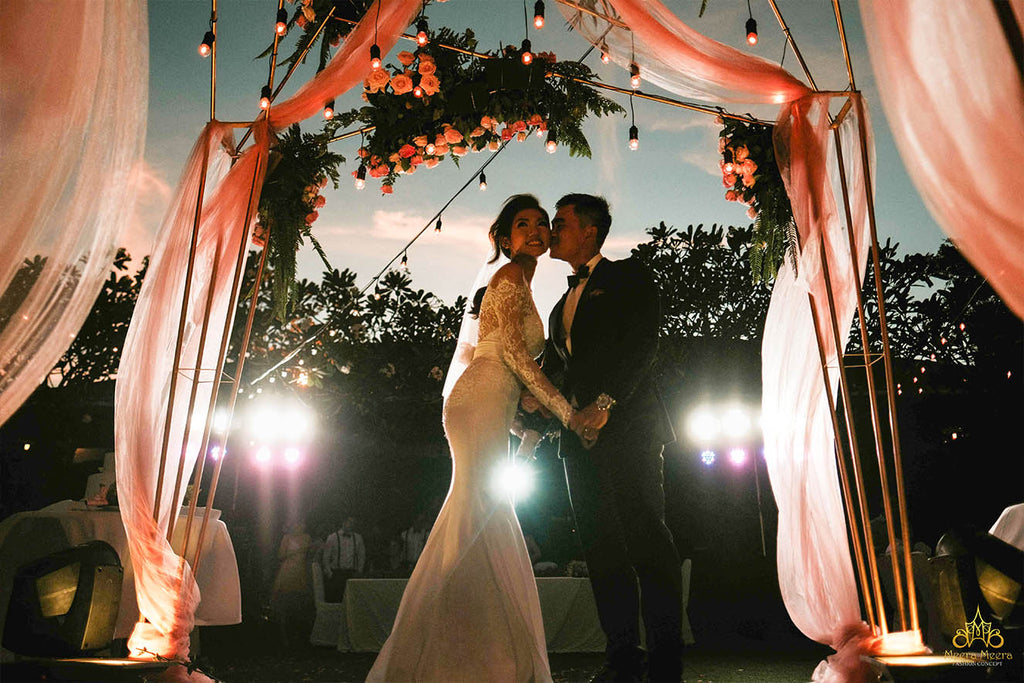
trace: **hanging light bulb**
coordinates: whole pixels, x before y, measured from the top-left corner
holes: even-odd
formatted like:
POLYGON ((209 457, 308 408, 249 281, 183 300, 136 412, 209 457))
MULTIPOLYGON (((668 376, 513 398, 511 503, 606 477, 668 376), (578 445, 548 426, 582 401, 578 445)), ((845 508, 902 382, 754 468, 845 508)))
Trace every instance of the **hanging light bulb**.
POLYGON ((534 6, 534 26, 538 29, 542 29, 545 24, 545 8, 543 0, 537 0, 534 6))
POLYGON ((479 189, 484 192, 487 188, 487 182, 485 173, 481 172, 479 179, 479 189))
POLYGON ((631 77, 630 81, 633 89, 638 89, 641 84, 640 69, 636 62, 632 62, 630 65, 630 73, 631 77))
POLYGON ((418 98, 422 98, 424 96, 424 92, 423 87, 417 84, 413 89, 412 93, 413 93, 414 97, 418 98))
POLYGON ((356 173, 355 180, 355 186, 357 190, 361 190, 365 188, 366 166, 361 164, 356 173))
POLYGON ((324 118, 328 120, 332 119, 335 113, 335 100, 332 99, 324 106, 323 113, 324 118))
POLYGON ((533 55, 531 51, 532 47, 531 41, 528 39, 524 39, 521 46, 521 59, 524 65, 528 65, 532 63, 533 59, 533 55))
POLYGON ((370 46, 370 64, 372 69, 376 70, 380 68, 382 63, 381 58, 381 49, 376 43, 370 46))
POLYGON ((202 41, 198 48, 199 53, 203 58, 207 57, 211 54, 215 38, 215 33, 211 30, 206 32, 202 41))
POLYGON ((406 270, 408 270, 408 257, 406 253, 403 253, 403 255, 401 261, 401 267, 406 270))
POLYGON ((282 8, 277 11, 275 30, 278 36, 282 36, 286 34, 287 30, 287 11, 282 8))
POLYGON ((431 142, 426 145, 424 149, 425 153, 429 155, 433 155, 436 151, 436 147, 434 143, 431 142))
POLYGON ((546 141, 545 145, 547 153, 555 153, 557 149, 557 142, 555 134, 553 130, 549 130, 546 141))
POLYGON ((745 37, 749 45, 756 45, 758 41, 757 24, 756 20, 751 16, 746 22, 745 27, 747 36, 745 37))
POLYGON ((264 85, 261 90, 261 95, 259 103, 260 108, 264 110, 269 109, 271 103, 271 99, 272 93, 269 85, 264 85))
POLYGON ((610 64, 610 57, 608 53, 608 49, 606 44, 602 42, 601 49, 600 47, 601 53, 600 58, 603 64, 610 64))
POLYGON ((426 18, 421 18, 416 24, 417 31, 416 38, 417 44, 422 47, 429 43, 429 39, 428 31, 429 29, 426 18))
POLYGON ((442 222, 440 217, 438 217, 434 229, 435 233, 440 233, 442 229, 442 222))
POLYGON ((639 145, 638 134, 638 128, 636 125, 632 125, 629 130, 629 141, 628 145, 630 150, 637 150, 639 145))
POLYGON ((724 163, 723 168, 723 172, 727 174, 731 174, 735 171, 735 167, 733 159, 733 153, 730 148, 726 148, 723 153, 724 163))

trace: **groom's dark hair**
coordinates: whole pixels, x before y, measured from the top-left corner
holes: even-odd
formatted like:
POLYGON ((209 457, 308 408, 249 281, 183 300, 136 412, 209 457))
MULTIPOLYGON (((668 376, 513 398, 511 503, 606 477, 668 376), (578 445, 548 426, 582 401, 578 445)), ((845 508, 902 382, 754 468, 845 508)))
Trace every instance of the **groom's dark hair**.
POLYGON ((597 246, 600 250, 608 234, 612 220, 608 202, 603 197, 580 193, 572 193, 564 196, 557 201, 556 210, 571 205, 583 228, 593 224, 597 229, 597 246))

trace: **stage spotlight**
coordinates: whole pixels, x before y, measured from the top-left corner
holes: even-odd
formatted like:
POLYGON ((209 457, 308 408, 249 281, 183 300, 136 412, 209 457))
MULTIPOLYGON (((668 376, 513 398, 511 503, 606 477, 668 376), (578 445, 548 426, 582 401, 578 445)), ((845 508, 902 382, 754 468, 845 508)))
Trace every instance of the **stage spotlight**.
POLYGON ((534 489, 534 473, 531 467, 521 462, 505 462, 497 469, 492 482, 494 489, 499 495, 510 496, 515 500, 528 496, 534 489))
POLYGON ((255 460, 258 465, 263 466, 269 465, 272 458, 270 449, 264 445, 258 449, 255 455, 255 460))
POLYGON ((747 461, 747 454, 745 450, 741 448, 732 448, 729 453, 729 459, 732 464, 736 466, 741 466, 747 461))
POLYGON ((706 466, 710 466, 714 464, 716 460, 716 453, 713 451, 708 449, 701 452, 700 456, 702 463, 706 466))
POLYGON ((719 433, 721 425, 719 420, 710 409, 706 408, 700 408, 691 414, 688 424, 691 436, 696 440, 702 442, 707 442, 713 440, 719 433))
POLYGON ((56 552, 19 568, 15 575, 4 630, 3 646, 15 653, 31 656, 64 657, 75 656, 109 647, 113 639, 121 595, 123 569, 115 549, 104 541, 95 540, 81 545, 56 552))
POLYGON ((730 437, 738 439, 742 439, 748 435, 753 425, 753 421, 748 410, 739 406, 727 408, 722 415, 720 425, 723 432, 730 437))
POLYGON ((298 448, 291 447, 284 450, 284 457, 285 463, 290 467, 297 467, 300 463, 302 459, 302 454, 298 448))

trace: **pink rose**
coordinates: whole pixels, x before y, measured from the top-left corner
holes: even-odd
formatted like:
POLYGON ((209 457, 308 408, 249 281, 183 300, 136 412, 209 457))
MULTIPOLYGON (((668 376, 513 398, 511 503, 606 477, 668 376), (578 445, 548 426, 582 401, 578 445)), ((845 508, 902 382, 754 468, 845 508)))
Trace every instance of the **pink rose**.
POLYGON ((417 166, 423 163, 425 158, 418 154, 410 158, 410 161, 413 166, 417 166))
POLYGON ((444 135, 445 138, 448 143, 457 143, 463 141, 463 136, 461 132, 454 128, 449 128, 445 130, 444 135))
POLYGON ((518 133, 527 130, 527 126, 526 122, 522 120, 519 120, 512 124, 512 128, 514 132, 518 133))
POLYGON ((388 166, 384 165, 380 165, 371 167, 370 172, 371 177, 375 178, 379 178, 387 176, 389 172, 388 166))
POLYGON ((406 51, 402 51, 397 54, 397 58, 402 65, 406 66, 410 66, 414 62, 416 58, 414 54, 410 52, 406 51))
POLYGON ((314 202, 314 208, 322 208, 326 203, 326 199, 323 195, 319 195, 314 202))
POLYGON ((516 133, 516 140, 519 142, 524 142, 527 138, 527 133, 524 131, 520 131, 516 133))
POLYGON ((371 165, 380 165, 382 162, 382 158, 378 155, 372 155, 369 160, 371 165))
POLYGON ((749 151, 745 145, 741 145, 735 148, 734 154, 736 161, 742 161, 748 158, 749 154, 749 151))
POLYGON ((305 218, 305 222, 310 225, 317 220, 319 215, 317 211, 310 212, 305 218))
POLYGON ((486 115, 481 118, 480 124, 484 129, 492 130, 496 122, 492 117, 486 115))
POLYGON ((424 52, 419 52, 419 58, 421 63, 430 63, 432 64, 436 62, 433 56, 429 54, 424 52))
POLYGON ((305 14, 299 14, 296 18, 295 22, 301 29, 305 29, 308 24, 308 21, 304 15, 305 14))
POLYGON ((367 79, 370 92, 378 92, 387 86, 391 78, 388 72, 384 69, 377 69, 372 71, 367 79))
POLYGON ((537 54, 537 58, 542 61, 546 61, 550 63, 556 63, 557 59, 555 54, 551 52, 541 52, 537 54))
POLYGON ((393 187, 390 185, 382 185, 381 190, 383 195, 384 194, 392 194, 393 192, 393 187))
POLYGON ((501 141, 507 141, 512 139, 513 133, 512 129, 508 126, 506 126, 502 129, 501 136, 501 141))
POLYGON ((318 193, 318 186, 313 184, 307 185, 304 189, 304 193, 308 195, 313 195, 318 193))
POLYGON ((320 178, 319 183, 319 188, 323 188, 327 186, 328 178, 324 176, 320 178))
POLYGON ((401 158, 398 152, 396 152, 389 155, 388 160, 389 162, 393 163, 397 163, 399 162, 401 158))
POLYGON ((752 206, 747 209, 746 215, 751 219, 756 219, 758 214, 757 210, 753 207, 752 206))
POLYGON ((468 152, 468 147, 464 145, 455 145, 452 149, 453 154, 460 157, 465 156, 468 152))
POLYGON ((432 61, 423 61, 421 57, 421 61, 418 67, 418 72, 422 75, 433 75, 436 71, 436 64, 432 61))
POLYGON ((409 92, 414 88, 412 79, 407 73, 400 73, 391 77, 391 86, 395 94, 398 95, 404 94, 409 92))
POLYGON ((335 36, 331 39, 330 44, 333 47, 337 47, 341 44, 342 38, 340 34, 335 36))
POLYGON ((425 164, 427 168, 433 168, 440 163, 440 159, 436 157, 430 157, 425 160, 425 164))
POLYGON ((725 194, 725 200, 732 202, 737 201, 738 195, 734 190, 728 190, 725 194))
POLYGON ((413 138, 413 144, 418 147, 425 147, 429 141, 427 135, 420 135, 413 138))
POLYGON ((435 154, 438 156, 443 156, 448 153, 449 149, 449 145, 447 143, 443 143, 435 146, 435 154))
POLYGON ((443 134, 438 134, 435 139, 435 145, 447 145, 447 142, 443 134))
POLYGON ((357 155, 361 158, 366 158, 369 154, 368 150, 364 147, 360 147, 357 151, 357 155))
POLYGON ((756 171, 758 167, 756 163, 751 159, 748 158, 742 162, 741 167, 742 172, 747 175, 753 175, 756 171))
POLYGON ((727 174, 723 176, 723 182, 722 180, 723 187, 731 188, 735 185, 737 178, 735 174, 727 174))
POLYGON ((718 150, 719 154, 724 153, 726 146, 726 142, 724 137, 719 137, 718 142, 718 150))
POLYGON ((750 188, 754 186, 756 181, 752 175, 746 174, 742 174, 742 183, 744 187, 750 188))
POLYGON ((434 75, 423 75, 421 78, 420 85, 428 96, 436 94, 440 88, 439 80, 434 75))
POLYGON ((407 159, 415 155, 416 151, 415 147, 409 144, 404 144, 399 150, 398 154, 402 159, 407 159))
POLYGON ((500 143, 498 139, 493 139, 488 142, 488 149, 493 152, 500 149, 500 143))
POLYGON ((473 138, 477 138, 485 135, 486 132, 483 127, 478 126, 470 132, 469 137, 473 138))
POLYGON ((535 114, 530 117, 528 121, 528 125, 532 126, 536 126, 541 124, 544 120, 542 116, 538 114, 535 114))

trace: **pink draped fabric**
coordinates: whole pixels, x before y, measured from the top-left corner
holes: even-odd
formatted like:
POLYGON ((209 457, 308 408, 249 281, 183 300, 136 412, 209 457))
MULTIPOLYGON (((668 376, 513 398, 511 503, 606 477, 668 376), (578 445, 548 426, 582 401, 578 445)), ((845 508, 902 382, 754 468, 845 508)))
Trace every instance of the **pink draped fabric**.
POLYGON ((145 4, 135 0, 56 0, 47 6, 47 15, 62 18, 40 29, 38 16, 17 2, 0 3, 0 127, 3 149, 0 159, 0 192, 5 200, 0 216, 0 425, 5 421, 41 383, 75 337, 107 275, 122 230, 131 217, 134 205, 133 174, 142 158, 148 88, 148 34, 145 4), (25 264, 37 257, 45 259, 31 278, 25 264))
POLYGON ((176 515, 184 496, 185 480, 175 498, 174 483, 180 466, 187 481, 200 453, 203 429, 210 410, 213 377, 221 344, 230 327, 224 323, 232 314, 234 266, 240 247, 249 239, 273 133, 320 111, 324 103, 362 81, 369 71, 369 47, 375 40, 386 54, 421 7, 420 0, 394 0, 381 7, 376 30, 377 5, 370 6, 365 19, 351 33, 331 64, 287 101, 273 106, 268 116, 254 124, 254 143, 222 177, 228 158, 223 149, 232 149, 230 130, 215 121, 207 125, 193 151, 158 239, 158 245, 131 323, 121 363, 115 405, 115 420, 119 501, 136 572, 136 586, 140 611, 149 623, 139 623, 128 642, 133 655, 186 659, 199 591, 188 564, 176 555, 165 539, 172 513, 176 515), (186 316, 185 334, 170 427, 159 518, 154 521, 154 503, 165 424, 170 398, 170 383, 197 196, 204 168, 209 169, 186 316), (205 336, 201 326, 208 308, 210 324, 205 336), (189 403, 195 401, 189 420, 189 403))
MULTIPOLYGON (((776 155, 785 179, 800 237, 799 277, 786 265, 776 279, 763 342, 765 451, 774 492, 780 510, 777 559, 783 596, 793 621, 807 636, 842 650, 815 674, 822 680, 852 675, 851 663, 866 646, 850 558, 847 549, 845 519, 835 461, 833 434, 807 294, 813 295, 828 361, 835 365, 836 353, 823 286, 820 247, 823 240, 834 282, 838 320, 844 346, 866 253, 865 175, 856 136, 857 111, 842 126, 846 167, 855 209, 853 220, 857 241, 856 269, 851 261, 844 221, 837 214, 836 188, 829 172, 834 147, 828 119, 829 97, 817 95, 781 67, 706 38, 684 24, 657 0, 583 0, 580 4, 601 13, 610 5, 631 31, 566 6, 561 9, 576 29, 625 68, 635 59, 643 79, 684 97, 720 102, 783 103, 775 133, 776 155)), ((873 144, 868 131, 869 163, 873 170, 873 144)))
MULTIPOLYGON (((992 2, 959 2, 955 0, 866 0, 860 4, 871 59, 889 123, 907 168, 936 221, 1015 313, 1024 319, 1024 179, 1017 156, 1024 147, 1024 76, 1015 60, 992 2)), ((1019 32, 1024 24, 1024 0, 1008 1, 1019 32)))

